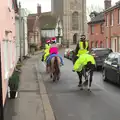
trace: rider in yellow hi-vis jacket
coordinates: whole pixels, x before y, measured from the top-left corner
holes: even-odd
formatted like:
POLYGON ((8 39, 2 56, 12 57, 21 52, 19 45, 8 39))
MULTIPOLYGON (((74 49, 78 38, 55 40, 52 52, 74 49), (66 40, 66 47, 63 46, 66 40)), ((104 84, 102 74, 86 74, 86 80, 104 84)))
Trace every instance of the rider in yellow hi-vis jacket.
POLYGON ((79 42, 76 47, 75 52, 75 57, 73 63, 75 63, 75 62, 79 57, 81 55, 88 52, 89 47, 88 42, 87 40, 86 42, 86 36, 85 35, 81 35, 81 38, 79 42))
POLYGON ((50 42, 52 41, 48 40, 47 39, 45 46, 45 48, 44 53, 42 57, 42 61, 45 61, 46 59, 49 55, 49 51, 51 46, 50 42))
MULTIPOLYGON (((73 58, 73 64, 75 64, 76 60, 83 54, 87 53, 89 48, 88 41, 86 41, 86 36, 85 35, 81 35, 81 38, 78 44, 77 44, 73 58)), ((80 79, 78 86, 79 88, 81 86, 82 76, 82 74, 81 73, 77 71, 78 77, 79 75, 79 81, 80 79)))
MULTIPOLYGON (((81 73, 81 75, 80 73, 81 78, 79 82, 79 86, 80 88, 82 83, 82 79, 83 67, 86 71, 89 70, 90 70, 90 87, 91 85, 93 73, 95 66, 96 62, 95 64, 95 60, 93 56, 87 53, 84 54, 82 54, 77 60, 74 65, 73 70, 74 71, 81 73)), ((88 79, 86 82, 87 85, 88 81, 88 79)))

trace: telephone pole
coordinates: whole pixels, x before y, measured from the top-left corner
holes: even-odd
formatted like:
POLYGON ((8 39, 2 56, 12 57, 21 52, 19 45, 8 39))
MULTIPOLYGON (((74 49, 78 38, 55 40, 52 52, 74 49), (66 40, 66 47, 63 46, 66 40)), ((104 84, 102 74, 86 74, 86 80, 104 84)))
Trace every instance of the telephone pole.
POLYGON ((21 15, 21 3, 19 1, 19 37, 20 41, 19 39, 20 43, 20 60, 22 63, 22 33, 21 28, 22 30, 21 18, 22 18, 21 15))

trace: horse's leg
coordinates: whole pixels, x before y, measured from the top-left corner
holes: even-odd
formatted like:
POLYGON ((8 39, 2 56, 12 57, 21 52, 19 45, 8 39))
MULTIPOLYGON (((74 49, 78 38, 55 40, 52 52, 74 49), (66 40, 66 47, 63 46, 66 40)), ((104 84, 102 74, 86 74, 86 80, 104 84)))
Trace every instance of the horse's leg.
POLYGON ((82 72, 77 72, 77 73, 79 77, 79 82, 78 87, 81 87, 82 83, 82 72))
POLYGON ((89 79, 88 90, 92 89, 91 88, 91 87, 93 76, 93 70, 92 72, 91 70, 89 79))

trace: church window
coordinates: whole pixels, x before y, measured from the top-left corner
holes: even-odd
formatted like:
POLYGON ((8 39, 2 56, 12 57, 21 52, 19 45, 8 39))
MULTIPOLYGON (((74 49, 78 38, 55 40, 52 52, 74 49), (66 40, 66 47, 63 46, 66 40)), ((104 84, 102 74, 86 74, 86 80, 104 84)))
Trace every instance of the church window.
POLYGON ((72 30, 78 30, 79 26, 78 19, 78 12, 73 12, 72 17, 72 30))

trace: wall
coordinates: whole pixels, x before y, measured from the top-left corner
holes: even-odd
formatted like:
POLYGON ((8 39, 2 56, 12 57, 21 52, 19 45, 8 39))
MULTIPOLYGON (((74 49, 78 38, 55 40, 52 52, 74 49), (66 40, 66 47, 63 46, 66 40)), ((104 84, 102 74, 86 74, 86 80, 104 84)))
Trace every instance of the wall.
POLYGON ((19 60, 20 56, 20 43, 19 30, 19 17, 16 13, 15 21, 16 33, 16 62, 19 60))
POLYGON ((21 30, 22 34, 22 56, 24 56, 28 55, 28 46, 27 33, 27 17, 28 15, 26 11, 24 11, 26 10, 22 8, 21 10, 22 24, 21 23, 22 29, 21 27, 22 31, 21 30))
POLYGON ((106 42, 106 47, 108 43, 108 47, 112 48, 114 52, 115 51, 118 52, 116 51, 120 52, 120 31, 119 33, 120 29, 120 23, 118 23, 118 10, 120 9, 116 8, 115 9, 106 13, 105 14, 105 20, 107 15, 108 15, 108 26, 105 26, 105 30, 106 34, 105 32, 106 42), (110 14, 112 11, 114 15, 112 16, 114 16, 113 21, 113 26, 110 25, 110 14))
POLYGON ((54 37, 55 37, 55 30, 54 29, 52 30, 41 30, 41 32, 42 36, 47 37, 51 37, 49 38, 54 37))
POLYGON ((88 38, 90 47, 96 47, 101 47, 100 43, 102 42, 104 47, 104 42, 105 38, 104 33, 102 35, 101 30, 101 26, 100 28, 101 23, 98 24, 94 24, 94 32, 95 33, 91 34, 91 25, 92 24, 88 25, 88 38), (96 41, 98 44, 98 46, 96 46, 96 41), (92 46, 92 43, 94 43, 94 45, 92 46))
POLYGON ((12 73, 15 65, 16 63, 16 55, 15 38, 15 17, 14 10, 12 8, 12 0, 9 0, 9 2, 8 4, 8 0, 1 0, 0 9, 0 16, 1 14, 0 23, 0 31, 1 35, 0 33, 1 50, 1 54, 2 68, 2 78, 3 94, 3 104, 4 104, 6 97, 7 89, 8 85, 8 81, 9 77, 12 73), (11 31, 11 33, 7 34, 5 34, 6 29, 7 31, 11 31), (9 41, 6 41, 7 40, 9 41))

